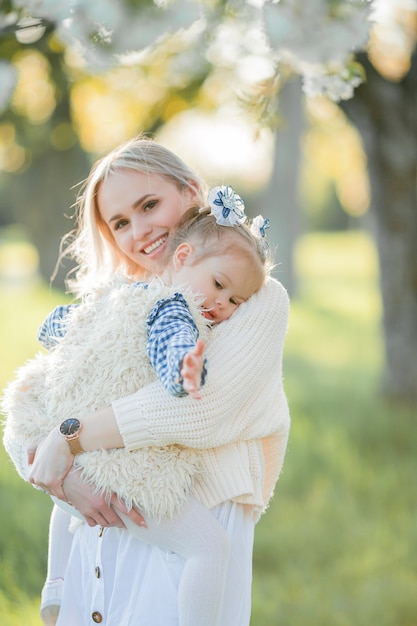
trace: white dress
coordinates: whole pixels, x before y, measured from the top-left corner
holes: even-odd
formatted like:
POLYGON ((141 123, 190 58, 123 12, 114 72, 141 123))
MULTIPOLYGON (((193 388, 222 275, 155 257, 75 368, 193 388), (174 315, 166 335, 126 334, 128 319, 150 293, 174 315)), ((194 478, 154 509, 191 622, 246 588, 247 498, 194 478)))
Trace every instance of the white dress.
MULTIPOLYGON (((106 626, 179 626, 177 610, 178 587, 184 561, 174 553, 168 553, 156 547, 149 546, 123 529, 109 528, 101 532, 98 527, 90 527, 84 523, 76 529, 63 590, 63 598, 57 626, 90 626, 96 622, 106 626)), ((217 626, 248 626, 250 621, 251 601, 252 558, 255 518, 250 507, 230 502, 226 502, 212 510, 214 514, 226 529, 231 541, 231 552, 225 588, 227 592, 217 626)))

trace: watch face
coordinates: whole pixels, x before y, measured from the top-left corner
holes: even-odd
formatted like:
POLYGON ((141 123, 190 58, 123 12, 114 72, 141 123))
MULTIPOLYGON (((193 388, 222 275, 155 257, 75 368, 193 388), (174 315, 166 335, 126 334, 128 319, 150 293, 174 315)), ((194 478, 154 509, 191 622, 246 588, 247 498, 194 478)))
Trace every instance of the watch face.
POLYGON ((62 435, 67 436, 72 435, 77 432, 80 428, 81 424, 79 420, 75 418, 70 418, 61 423, 60 427, 60 431, 62 435))

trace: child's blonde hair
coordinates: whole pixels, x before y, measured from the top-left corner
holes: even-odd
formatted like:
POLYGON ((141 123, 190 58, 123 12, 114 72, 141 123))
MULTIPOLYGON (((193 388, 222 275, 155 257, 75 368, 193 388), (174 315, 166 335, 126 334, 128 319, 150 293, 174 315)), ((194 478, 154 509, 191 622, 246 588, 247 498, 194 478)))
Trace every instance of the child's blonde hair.
POLYGON ((111 174, 121 170, 132 170, 142 173, 164 176, 180 190, 192 189, 197 202, 204 203, 207 190, 207 184, 176 155, 169 149, 146 137, 140 136, 124 143, 96 162, 82 186, 76 202, 76 229, 67 234, 62 240, 60 259, 68 257, 76 261, 77 267, 71 272, 72 276, 67 279, 68 289, 76 295, 80 296, 90 289, 105 283, 116 274, 139 277, 144 271, 142 267, 134 263, 120 251, 109 228, 102 218, 97 203, 97 196, 100 186, 111 174))
POLYGON ((177 247, 184 242, 193 243, 195 250, 193 257, 195 262, 211 256, 224 256, 237 254, 248 258, 251 263, 251 272, 259 289, 273 269, 269 247, 264 239, 255 235, 251 229, 251 221, 248 217, 247 222, 228 226, 218 224, 209 207, 202 208, 190 208, 181 219, 175 232, 169 241, 167 257, 172 258, 177 247))

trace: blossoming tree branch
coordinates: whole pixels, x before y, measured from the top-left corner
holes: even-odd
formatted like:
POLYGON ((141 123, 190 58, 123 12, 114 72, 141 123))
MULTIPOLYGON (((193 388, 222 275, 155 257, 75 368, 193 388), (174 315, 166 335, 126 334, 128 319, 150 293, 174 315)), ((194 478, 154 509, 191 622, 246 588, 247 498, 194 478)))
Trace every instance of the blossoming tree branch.
MULTIPOLYGON (((336 101, 351 98, 354 90, 365 78, 363 68, 355 59, 355 53, 365 48, 374 25, 386 17, 387 9, 411 0, 301 0, 249 0, 243 1, 171 0, 126 0, 93 2, 85 0, 10 0, 2 3, 0 10, 0 34, 13 32, 20 43, 29 45, 42 37, 46 29, 53 29, 57 39, 76 54, 91 72, 96 72, 118 64, 130 63, 133 59, 143 58, 171 38, 184 44, 177 49, 184 63, 194 63, 197 57, 211 61, 224 43, 223 51, 230 63, 256 57, 263 64, 264 95, 272 97, 277 83, 290 73, 300 74, 304 91, 309 95, 324 94, 336 101)), ((10 60, 0 59, 0 111, 6 108, 11 97, 17 80, 16 69, 10 60)))

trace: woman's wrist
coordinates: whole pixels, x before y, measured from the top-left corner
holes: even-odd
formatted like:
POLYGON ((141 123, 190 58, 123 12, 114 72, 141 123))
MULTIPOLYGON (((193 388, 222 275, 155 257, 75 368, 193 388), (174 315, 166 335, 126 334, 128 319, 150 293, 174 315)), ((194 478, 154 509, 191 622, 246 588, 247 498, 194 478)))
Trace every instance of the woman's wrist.
POLYGON ((86 415, 80 418, 81 426, 78 439, 83 450, 88 451, 103 449, 124 448, 124 443, 119 430, 113 410, 110 406, 106 408, 86 415))

